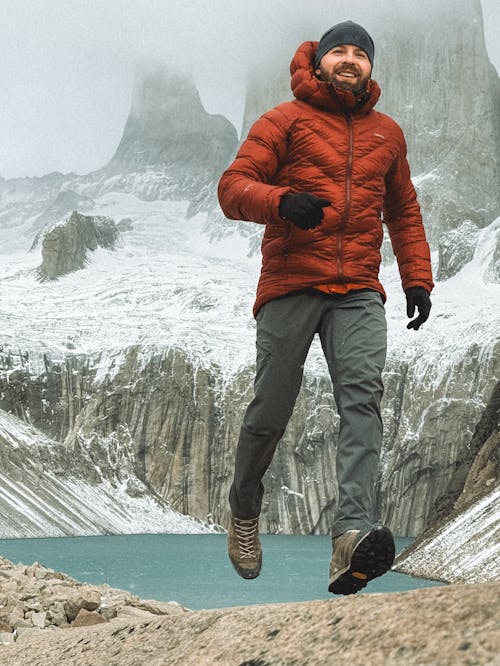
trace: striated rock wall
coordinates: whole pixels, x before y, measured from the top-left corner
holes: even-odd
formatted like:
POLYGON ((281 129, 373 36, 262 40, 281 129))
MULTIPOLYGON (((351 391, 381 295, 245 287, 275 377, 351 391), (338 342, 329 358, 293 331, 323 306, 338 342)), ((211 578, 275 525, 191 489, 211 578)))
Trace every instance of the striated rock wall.
MULTIPOLYGON (((69 355, 64 363, 46 363, 44 374, 31 378, 27 370, 20 382, 20 370, 5 370, 0 382, 0 406, 28 420, 39 429, 56 436, 67 451, 78 452, 83 448, 102 478, 111 478, 123 465, 119 460, 125 455, 127 473, 180 512, 227 526, 229 517, 227 498, 232 476, 235 448, 243 414, 252 394, 253 368, 247 367, 228 380, 217 366, 208 367, 175 348, 148 354, 134 346, 115 359, 107 374, 103 369, 104 359, 69 355)), ((469 349, 464 360, 443 370, 390 357, 384 377, 386 388, 383 409, 386 427, 379 490, 379 514, 398 535, 416 535, 422 531, 439 495, 452 479, 459 460, 465 460, 471 434, 491 390, 491 377, 500 376, 498 344, 486 352, 478 347, 469 349)), ((320 373, 307 373, 294 414, 265 479, 266 493, 261 525, 263 532, 308 533, 329 533, 337 496, 335 473, 335 445, 338 422, 329 379, 320 373)))
POLYGON ((439 264, 437 276, 437 280, 445 280, 457 274, 466 264, 472 260, 476 247, 479 233, 479 229, 474 223, 469 220, 465 220, 460 226, 455 229, 441 235, 438 245, 439 253, 439 264))
POLYGON ((10 414, 0 410, 0 538, 24 538, 106 534, 125 534, 150 532, 193 533, 206 532, 210 528, 174 511, 168 503, 137 477, 133 443, 126 426, 119 426, 109 437, 85 436, 80 435, 68 444, 48 438, 42 431, 10 414))
POLYGON ((457 458, 451 478, 436 499, 431 513, 432 521, 428 526, 432 527, 440 523, 452 513, 454 508, 463 508, 486 493, 492 481, 500 481, 500 467, 498 459, 499 452, 498 445, 498 435, 495 441, 495 435, 500 429, 500 382, 497 382, 475 428, 471 439, 461 457, 457 458))

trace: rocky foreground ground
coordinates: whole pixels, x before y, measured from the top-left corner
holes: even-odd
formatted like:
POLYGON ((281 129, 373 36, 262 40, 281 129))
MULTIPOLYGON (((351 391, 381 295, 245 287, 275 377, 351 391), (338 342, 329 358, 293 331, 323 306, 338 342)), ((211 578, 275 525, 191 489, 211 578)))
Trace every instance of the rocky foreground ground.
POLYGON ((37 564, 28 567, 0 559, 0 662, 14 666, 89 666, 96 663, 105 666, 155 666, 166 665, 289 666, 342 664, 370 666, 401 664, 456 665, 500 665, 500 581, 470 585, 459 584, 402 593, 380 594, 333 598, 328 600, 199 611, 189 611, 178 604, 143 600, 126 592, 103 586, 86 585, 37 564))

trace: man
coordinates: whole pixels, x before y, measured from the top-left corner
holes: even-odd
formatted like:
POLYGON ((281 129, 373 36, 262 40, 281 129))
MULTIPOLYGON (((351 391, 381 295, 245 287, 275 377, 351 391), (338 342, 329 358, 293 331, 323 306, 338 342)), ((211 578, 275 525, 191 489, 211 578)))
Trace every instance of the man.
POLYGON ((258 577, 263 557, 257 529, 263 493, 262 478, 289 421, 301 383, 303 365, 315 333, 319 335, 333 384, 340 421, 336 463, 339 498, 332 531, 333 550, 329 573, 329 591, 341 594, 352 594, 392 567, 395 545, 390 530, 376 523, 374 491, 382 439, 380 405, 383 389, 381 377, 386 354, 385 292, 378 279, 383 221, 387 226, 400 271, 409 317, 418 309, 418 316, 407 325, 416 330, 428 319, 431 304, 429 295, 433 286, 429 250, 407 162, 405 141, 400 127, 387 116, 374 110, 381 89, 371 77, 375 44, 364 28, 350 21, 337 24, 324 34, 319 42, 304 42, 291 62, 291 86, 296 100, 279 105, 257 120, 230 167, 224 173, 219 184, 219 200, 226 217, 252 221, 266 225, 262 245, 263 262, 254 311, 257 323, 257 361, 254 397, 245 414, 236 453, 235 474, 229 497, 232 515, 228 538, 229 556, 238 574, 247 579, 258 577))

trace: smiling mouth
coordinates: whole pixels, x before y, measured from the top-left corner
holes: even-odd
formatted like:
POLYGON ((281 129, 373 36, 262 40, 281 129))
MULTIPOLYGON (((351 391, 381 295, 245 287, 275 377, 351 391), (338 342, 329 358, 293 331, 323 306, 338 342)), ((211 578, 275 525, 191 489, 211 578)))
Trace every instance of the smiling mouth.
POLYGON ((338 76, 350 78, 356 78, 357 76, 357 74, 349 71, 340 71, 336 73, 338 76))

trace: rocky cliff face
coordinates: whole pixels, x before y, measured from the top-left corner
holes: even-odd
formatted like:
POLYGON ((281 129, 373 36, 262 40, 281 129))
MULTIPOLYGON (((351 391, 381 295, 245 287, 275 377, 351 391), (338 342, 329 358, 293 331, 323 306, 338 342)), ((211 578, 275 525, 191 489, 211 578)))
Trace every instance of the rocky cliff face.
POLYGON ((460 511, 487 493, 491 485, 500 482, 500 462, 498 458, 500 451, 500 443, 498 439, 498 432, 500 428, 500 381, 494 387, 490 398, 474 430, 473 436, 462 457, 456 460, 453 474, 448 484, 437 498, 431 514, 430 527, 436 526, 451 515, 455 509, 460 511))
MULTIPOLYGON (((126 195, 105 196, 101 208, 119 219, 126 208, 133 217, 133 229, 124 236, 124 246, 113 252, 113 262, 90 262, 76 277, 40 283, 23 265, 7 271, 0 281, 3 290, 0 389, 0 408, 37 429, 31 440, 35 449, 41 433, 75 457, 82 483, 93 486, 119 479, 118 488, 139 486, 150 496, 165 499, 178 511, 227 526, 228 512, 227 498, 240 422, 252 393, 254 334, 250 313, 258 261, 251 257, 244 266, 220 257, 211 261, 190 249, 206 250, 177 222, 184 209, 175 202, 145 203, 126 195), (123 480, 120 469, 128 470, 123 480)), ((465 474, 472 462, 468 454, 474 428, 500 375, 500 343, 498 339, 498 285, 484 278, 497 240, 494 225, 478 231, 473 259, 455 275, 437 286, 431 321, 417 334, 405 329, 403 298, 398 303, 398 278, 396 266, 385 266, 383 279, 391 296, 387 303, 390 348, 384 379, 386 387, 383 408, 385 435, 378 492, 380 517, 399 535, 419 535, 440 505, 440 497, 457 475, 457 465, 463 465, 465 474)), ((295 412, 265 480, 266 490, 262 529, 269 532, 328 533, 336 505, 335 444, 338 422, 329 380, 320 347, 315 342, 305 369, 305 379, 295 412)), ((25 475, 34 479, 29 469, 14 464, 5 475, 16 483, 25 475)), ((59 470, 58 458, 43 446, 38 459, 59 470)), ((70 469, 62 465, 58 479, 73 483, 70 469)))
MULTIPOLYGON (((90 457, 92 469, 101 470, 91 483, 125 472, 131 486, 148 487, 179 512, 227 526, 229 518, 227 497, 232 476, 235 448, 243 412, 251 396, 253 373, 251 366, 228 379, 215 364, 208 365, 172 348, 146 356, 139 348, 132 348, 112 361, 110 371, 103 373, 103 364, 110 364, 109 359, 69 354, 64 363, 46 362, 45 371, 37 376, 7 367, 17 362, 11 357, 4 357, 4 371, 0 384, 1 407, 56 438, 66 450, 90 457)), ((383 405, 386 428, 379 496, 380 517, 399 535, 415 535, 421 532, 443 488, 452 481, 458 461, 467 458, 468 439, 483 403, 480 398, 489 392, 492 376, 500 376, 500 346, 495 345, 481 363, 471 361, 478 348, 465 350, 466 361, 436 369, 431 361, 423 366, 391 356, 385 375, 386 393, 383 405)), ((261 526, 264 532, 307 533, 329 533, 337 496, 335 473, 335 445, 338 423, 330 382, 323 372, 307 373, 292 420, 265 479, 266 493, 261 526)), ((45 464, 48 470, 62 466, 50 457, 45 464)), ((71 471, 64 467, 60 472, 66 476, 71 471)), ((29 368, 29 353, 23 363, 29 368)))
POLYGON ((408 142, 410 161, 427 223, 427 230, 433 246, 443 232, 456 227, 468 218, 482 228, 497 217, 500 210, 500 101, 500 79, 488 59, 485 47, 480 2, 462 0, 435 4, 428 2, 420 5, 420 20, 403 34, 395 22, 387 21, 389 28, 381 37, 379 52, 381 56, 376 65, 376 75, 380 80, 383 92, 379 109, 394 116, 404 129, 408 142), (447 26, 444 34, 441 28, 445 21, 447 26))
POLYGON ((65 190, 58 193, 54 200, 50 204, 35 220, 32 225, 32 231, 37 232, 31 248, 32 250, 36 248, 45 230, 49 229, 62 222, 73 211, 79 210, 82 214, 94 204, 93 200, 86 196, 77 194, 71 190, 65 190))
POLYGON ((83 187, 84 192, 97 192, 116 191, 131 192, 147 200, 163 199, 167 198, 192 201, 193 212, 197 211, 197 202, 206 199, 213 200, 218 178, 234 153, 237 143, 237 133, 231 123, 221 115, 209 115, 203 107, 196 87, 190 79, 161 69, 147 72, 137 77, 130 111, 119 146, 109 164, 101 170, 88 176, 83 187))
POLYGON ((207 527, 177 513, 135 474, 136 461, 131 440, 126 428, 119 426, 110 437, 101 438, 77 436, 68 444, 50 438, 38 429, 13 415, 0 410, 0 538, 16 538, 152 532, 208 532, 207 527))
POLYGON ((432 512, 432 525, 404 552, 400 555, 396 563, 396 570, 418 576, 429 577, 450 582, 478 582, 499 578, 500 542, 498 535, 500 528, 500 515, 497 508, 500 498, 500 381, 494 389, 489 402, 476 427, 472 441, 462 457, 458 459, 451 479, 443 494, 437 500, 437 509, 432 512))

